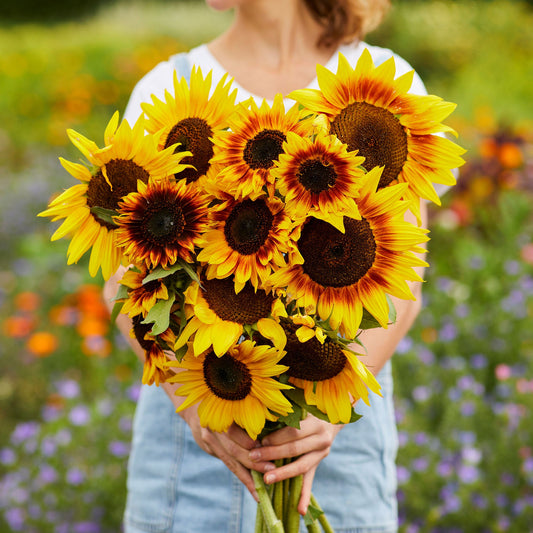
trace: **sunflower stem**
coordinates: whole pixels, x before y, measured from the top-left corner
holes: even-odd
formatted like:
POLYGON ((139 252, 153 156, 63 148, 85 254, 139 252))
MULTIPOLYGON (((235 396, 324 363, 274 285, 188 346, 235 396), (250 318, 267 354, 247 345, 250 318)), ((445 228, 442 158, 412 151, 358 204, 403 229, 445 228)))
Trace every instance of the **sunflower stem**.
MULTIPOLYGON (((274 511, 276 515, 279 519, 283 521, 284 511, 285 501, 284 503, 283 485, 283 481, 274 483, 273 490, 273 501, 274 511)), ((276 460, 275 463, 276 468, 280 468, 283 464, 283 460, 276 460)))
POLYGON ((314 495, 311 492, 310 502, 313 506, 323 512, 318 516, 318 520, 323 529, 324 533, 335 533, 327 518, 325 514, 318 503, 314 495))
POLYGON ((311 524, 307 525, 307 529, 308 533, 321 533, 321 530, 316 520, 311 524))
POLYGON ((287 523, 287 533, 298 533, 300 520, 300 515, 297 508, 301 493, 303 482, 303 475, 299 475, 291 479, 289 507, 287 523))
POLYGON ((254 470, 250 470, 254 481, 255 487, 259 497, 259 505, 262 511, 263 517, 269 533, 285 533, 282 522, 276 515, 272 506, 271 500, 266 488, 262 475, 258 472, 254 470))
POLYGON ((254 533, 264 533, 265 527, 266 527, 264 522, 263 513, 260 505, 258 504, 257 508, 255 524, 254 533))

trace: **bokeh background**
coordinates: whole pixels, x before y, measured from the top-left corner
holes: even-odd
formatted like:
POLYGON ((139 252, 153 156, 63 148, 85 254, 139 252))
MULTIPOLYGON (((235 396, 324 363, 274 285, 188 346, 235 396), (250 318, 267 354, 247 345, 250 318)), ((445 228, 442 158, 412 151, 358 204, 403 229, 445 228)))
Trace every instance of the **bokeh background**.
MULTIPOLYGON (((89 278, 85 262, 66 267, 66 242, 50 243, 51 223, 36 217, 53 195, 74 183, 58 162, 58 156, 77 161, 78 153, 69 145, 65 130, 72 127, 100 144, 104 127, 115 110, 123 110, 135 82, 162 59, 212 38, 230 22, 230 15, 210 12, 202 2, 93 0, 89 2, 19 0, 1 3, 0 18, 0 532, 74 533, 119 532, 125 497, 125 470, 141 368, 110 321, 100 296, 101 278, 89 278)), ((431 208, 430 266, 425 287, 424 311, 394 357, 399 434, 398 481, 402 533, 431 532, 533 532, 533 230, 533 5, 524 1, 427 0, 421 1, 395 0, 389 18, 366 40, 393 49, 412 63, 425 81, 429 91, 459 104, 449 123, 460 132, 459 143, 469 149, 459 184, 445 196, 442 209, 431 208)))

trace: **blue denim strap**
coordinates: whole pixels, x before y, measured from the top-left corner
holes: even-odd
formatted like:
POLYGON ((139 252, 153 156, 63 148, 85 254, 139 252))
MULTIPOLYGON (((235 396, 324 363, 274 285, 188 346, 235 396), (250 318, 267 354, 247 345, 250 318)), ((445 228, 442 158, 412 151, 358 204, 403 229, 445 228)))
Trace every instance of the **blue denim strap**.
POLYGON ((174 55, 170 58, 174 66, 174 68, 178 76, 178 78, 182 77, 186 79, 187 84, 190 84, 191 71, 191 67, 189 63, 188 57, 186 52, 182 52, 174 55))

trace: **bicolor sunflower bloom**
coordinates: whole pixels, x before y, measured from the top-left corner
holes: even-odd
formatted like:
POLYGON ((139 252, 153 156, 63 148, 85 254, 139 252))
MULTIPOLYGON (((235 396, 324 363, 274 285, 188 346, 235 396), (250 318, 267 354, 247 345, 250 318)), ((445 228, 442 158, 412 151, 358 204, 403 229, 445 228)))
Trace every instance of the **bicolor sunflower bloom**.
POLYGON ((143 368, 142 383, 149 385, 156 384, 156 386, 167 381, 169 377, 173 377, 173 372, 169 370, 168 363, 169 359, 161 345, 163 342, 170 351, 175 341, 175 335, 170 327, 156 338, 150 334, 152 328, 152 324, 143 324, 143 315, 138 315, 132 319, 133 326, 131 332, 131 337, 136 339, 145 353, 145 360, 143 368))
POLYGON ((199 402, 198 413, 202 427, 207 427, 214 431, 225 433, 234 422, 243 428, 254 441, 264 427, 266 420, 275 421, 279 415, 285 416, 293 410, 290 403, 284 396, 281 390, 293 388, 274 379, 288 368, 278 363, 284 352, 268 346, 257 345, 252 341, 246 340, 232 348, 220 358, 212 350, 208 350, 199 356, 195 356, 192 350, 188 351, 179 366, 185 370, 168 379, 167 382, 182 384, 174 394, 187 397, 177 411, 181 411, 199 402))
MULTIPOLYGON (((281 362, 289 367, 286 373, 289 377, 289 383, 303 390, 306 402, 311 405, 316 405, 319 410, 326 414, 331 423, 349 423, 351 416, 353 403, 360 399, 369 404, 369 389, 379 395, 381 388, 374 376, 358 358, 355 354, 328 336, 321 341, 315 333, 306 340, 302 340, 298 332, 302 328, 301 324, 294 322, 290 319, 281 319, 287 336, 286 353, 281 362)), ((313 329, 310 324, 306 324, 309 329, 313 329)))
POLYGON ((104 137, 105 147, 101 149, 92 141, 72 130, 68 130, 69 138, 88 160, 92 168, 60 158, 63 167, 73 176, 82 182, 69 188, 51 202, 48 209, 40 213, 39 216, 49 216, 54 220, 65 219, 52 237, 52 241, 69 235, 73 235, 68 250, 68 264, 76 263, 92 246, 89 265, 90 276, 95 276, 101 266, 104 279, 109 279, 116 271, 121 262, 122 251, 116 240, 116 227, 111 216, 116 210, 121 199, 129 193, 137 190, 138 183, 147 183, 149 178, 160 179, 179 172, 186 167, 180 162, 184 155, 172 155, 173 148, 163 151, 157 151, 157 137, 145 135, 145 119, 141 116, 132 129, 125 120, 118 126, 119 114, 115 113, 106 128, 104 137), (102 211, 107 212, 110 216, 102 218, 102 211))
POLYGON ((284 198, 287 212, 294 219, 310 216, 327 221, 341 231, 344 231, 343 220, 344 216, 356 219, 360 217, 356 202, 362 182, 366 172, 361 166, 364 161, 364 157, 358 157, 352 152, 348 152, 345 145, 338 138, 319 131, 315 136, 307 138, 288 132, 284 150, 272 172, 276 179, 276 187, 284 198))
POLYGON ((222 132, 215 137, 215 155, 212 161, 221 167, 216 180, 222 182, 224 189, 231 192, 238 198, 245 197, 266 187, 271 197, 274 192, 274 181, 271 170, 283 151, 283 147, 288 131, 304 137, 309 133, 309 120, 305 120, 297 105, 292 106, 286 113, 282 95, 277 94, 271 108, 265 100, 259 108, 253 100, 237 106, 237 111, 230 120, 230 131, 222 132))
POLYGON ((316 69, 320 90, 308 89, 294 91, 289 96, 314 113, 326 115, 329 126, 329 131, 347 145, 349 151, 357 150, 365 159, 363 165, 368 171, 377 166, 385 168, 379 186, 384 187, 394 182, 407 183, 409 186, 404 195, 414 213, 420 218, 419 205, 421 197, 440 205, 440 201, 432 183, 455 185, 455 178, 451 170, 463 164, 464 149, 439 134, 456 132, 442 122, 457 106, 434 95, 425 96, 408 94, 412 82, 414 70, 395 79, 396 66, 392 57, 375 68, 370 52, 365 48, 354 70, 343 55, 339 54, 338 69, 336 75, 319 64, 316 69))
POLYGON ((144 279, 148 274, 148 270, 142 266, 141 269, 131 268, 125 272, 119 283, 128 288, 128 297, 124 301, 121 312, 132 318, 138 315, 145 317, 158 300, 168 300, 169 296, 167 287, 162 279, 153 280, 143 284, 144 279))
POLYGON ((210 71, 204 79, 200 67, 193 67, 189 86, 184 78, 179 79, 174 72, 174 95, 165 90, 165 101, 163 101, 152 95, 153 104, 143 103, 141 107, 148 117, 147 130, 152 133, 162 132, 160 139, 160 150, 179 143, 175 150, 181 152, 191 152, 183 161, 191 166, 179 174, 175 179, 184 179, 189 183, 196 182, 206 176, 211 176, 215 171, 211 160, 214 154, 212 137, 219 131, 226 129, 228 117, 234 112, 237 90, 231 91, 231 82, 225 74, 211 93, 212 75, 210 71))
POLYGON ((218 278, 222 279, 234 275, 235 289, 239 292, 249 280, 254 287, 258 287, 275 270, 287 264, 282 254, 287 252, 292 242, 290 235, 293 223, 285 212, 283 202, 276 197, 254 196, 240 200, 227 196, 225 200, 210 209, 211 228, 205 234, 197 259, 206 265, 206 275, 208 279, 218 278))
POLYGON ((201 288, 197 282, 192 282, 185 292, 185 312, 187 324, 173 347, 176 351, 192 339, 192 352, 197 356, 208 349, 212 349, 217 356, 221 356, 229 350, 231 346, 235 345, 245 330, 245 326, 250 326, 256 329, 265 337, 271 340, 278 349, 283 349, 286 340, 284 332, 278 322, 279 316, 286 316, 286 309, 281 300, 260 288, 256 289, 248 282, 239 293, 235 292, 234 283, 231 278, 209 280, 202 277, 201 288))
POLYGON ((188 187, 185 180, 177 181, 162 180, 160 181, 150 181, 147 185, 140 181, 137 192, 129 193, 119 205, 119 216, 115 219, 118 225, 117 236, 117 244, 123 248, 124 254, 133 264, 143 263, 149 269, 159 266, 166 268, 180 259, 190 263, 194 262, 194 251, 207 227, 208 203, 210 199, 195 188, 188 187))
POLYGON ((412 267, 428 265, 412 252, 423 253, 423 249, 418 245, 427 241, 426 230, 404 221, 403 216, 408 206, 407 202, 401 200, 407 184, 399 184, 378 190, 379 173, 368 173, 358 199, 359 210, 362 218, 358 220, 344 217, 345 233, 341 232, 330 224, 310 216, 300 228, 296 251, 288 252, 297 257, 294 264, 289 257, 289 266, 274 273, 268 283, 274 288, 287 287, 287 293, 310 314, 317 313, 322 320, 328 320, 331 327, 350 339, 355 338, 363 316, 363 307, 373 315, 383 328, 387 328, 389 310, 386 293, 402 299, 415 299, 406 281, 423 281, 412 267))

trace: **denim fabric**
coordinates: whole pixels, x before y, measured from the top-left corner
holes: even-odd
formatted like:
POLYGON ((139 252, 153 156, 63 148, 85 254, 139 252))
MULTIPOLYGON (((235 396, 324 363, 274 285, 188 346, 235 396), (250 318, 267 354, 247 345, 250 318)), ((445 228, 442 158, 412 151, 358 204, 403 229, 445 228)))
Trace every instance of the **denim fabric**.
MULTIPOLYGON (((203 533, 207 532, 250 533, 254 530, 256 504, 245 488, 221 461, 203 452, 196 444, 188 427, 176 413, 164 390, 154 386, 143 386, 135 417, 133 446, 128 469, 128 496, 125 517, 125 533, 203 533)), ((326 513, 336 533, 393 533, 397 531, 395 459, 397 442, 392 403, 392 381, 389 362, 378 377, 383 389, 383 398, 372 395, 370 408, 360 401, 356 410, 364 415, 361 420, 344 428, 339 432, 329 456, 320 464, 315 477, 313 492, 326 513)), ((302 521, 302 533, 306 531, 302 521)))

